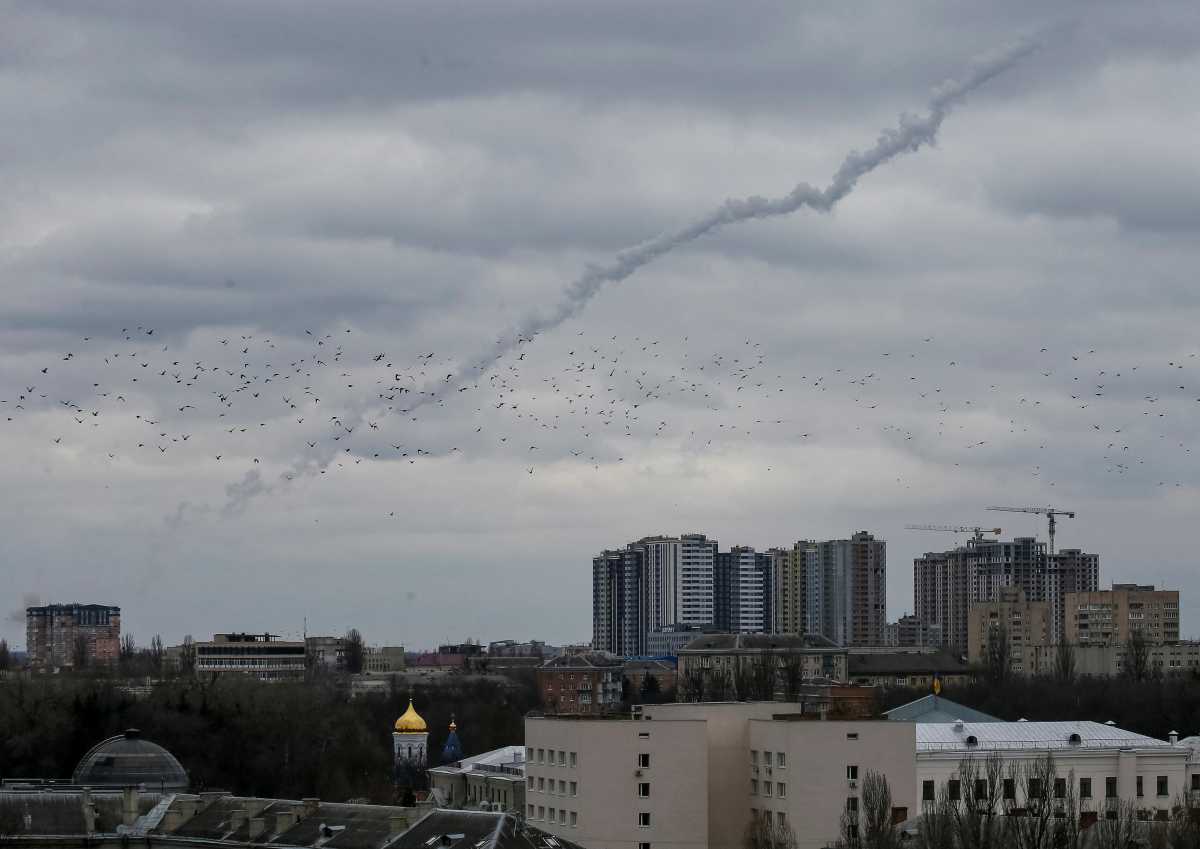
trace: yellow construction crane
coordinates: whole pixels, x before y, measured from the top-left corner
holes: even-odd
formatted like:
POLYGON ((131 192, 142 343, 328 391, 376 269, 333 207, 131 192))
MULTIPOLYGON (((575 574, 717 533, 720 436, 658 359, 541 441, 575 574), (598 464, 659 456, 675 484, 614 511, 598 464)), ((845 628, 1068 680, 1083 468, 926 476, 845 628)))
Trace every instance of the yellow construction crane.
POLYGON ((909 524, 904 527, 911 530, 935 531, 944 532, 967 533, 973 533, 976 541, 982 540, 984 534, 992 534, 999 536, 1002 532, 1002 528, 985 528, 978 526, 960 526, 925 524, 909 524))
POLYGON ((994 506, 985 508, 992 511, 1031 513, 1048 516, 1049 554, 1054 555, 1054 543, 1056 523, 1056 516, 1060 515, 1069 518, 1075 518, 1075 512, 1049 507, 998 507, 994 506))

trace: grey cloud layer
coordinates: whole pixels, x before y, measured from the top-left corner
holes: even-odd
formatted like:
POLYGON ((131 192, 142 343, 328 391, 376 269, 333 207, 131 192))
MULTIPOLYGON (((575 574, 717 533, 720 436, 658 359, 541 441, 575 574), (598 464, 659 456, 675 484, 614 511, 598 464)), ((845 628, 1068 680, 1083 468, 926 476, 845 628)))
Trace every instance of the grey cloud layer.
POLYGON ((772 544, 872 527, 891 541, 890 614, 909 604, 908 556, 942 542, 904 534, 905 521, 972 521, 986 503, 1064 501, 1081 512, 1062 540, 1099 549, 1106 578, 1189 582, 1192 564, 1185 520, 1197 507, 1192 373, 1166 367, 1196 351, 1197 159, 1189 94, 1200 80, 1200 18, 1192 4, 885 4, 852 13, 798 10, 787 4, 479 4, 349 4, 298 11, 294 4, 123 5, 7 3, 0 41, 0 106, 12 131, 0 142, 0 393, 7 405, 49 365, 51 393, 81 397, 95 372, 58 359, 87 336, 117 352, 125 325, 154 326, 172 357, 211 361, 229 333, 270 337, 290 359, 305 353, 306 331, 354 334, 346 369, 365 379, 375 350, 405 362, 424 351, 453 372, 590 264, 732 197, 773 193, 803 177, 815 183, 974 54, 1030 33, 1050 31, 1046 49, 992 83, 942 129, 938 148, 878 170, 830 216, 764 221, 714 234, 605 292, 565 325, 532 345, 511 390, 520 410, 495 412, 479 392, 425 407, 416 423, 394 412, 325 475, 281 485, 279 475, 311 461, 307 447, 335 413, 350 415, 372 400, 318 375, 323 408, 300 425, 269 405, 237 407, 238 423, 265 424, 269 437, 249 439, 176 410, 190 396, 178 386, 150 386, 128 401, 172 434, 195 432, 164 461, 131 450, 142 431, 108 398, 103 427, 86 430, 51 409, 0 433, 0 580, 20 592, 122 603, 139 638, 233 628, 363 627, 370 639, 425 644, 466 635, 581 639, 588 633, 586 561, 594 549, 649 532, 706 529, 726 543, 772 544), (588 464, 573 455, 584 437, 550 388, 582 341, 598 347, 614 335, 631 372, 595 389, 633 396, 639 380, 670 381, 718 351, 731 361, 754 339, 765 354, 765 391, 747 401, 726 368, 689 391, 646 401, 630 431, 592 420, 588 464), (228 488, 258 481, 274 492, 223 519, 228 488), (1086 410, 1068 397, 1100 371, 1124 373, 1086 410), (374 460, 393 439, 439 452, 436 461, 374 460), (524 592, 535 586, 546 618, 532 634, 524 592), (1118 427, 1139 460, 1105 459, 1118 427), (277 598, 279 583, 294 588, 265 621, 255 593, 277 598), (221 591, 233 575, 250 578, 245 599, 221 591), (556 431, 515 417, 527 409, 562 426, 556 431))

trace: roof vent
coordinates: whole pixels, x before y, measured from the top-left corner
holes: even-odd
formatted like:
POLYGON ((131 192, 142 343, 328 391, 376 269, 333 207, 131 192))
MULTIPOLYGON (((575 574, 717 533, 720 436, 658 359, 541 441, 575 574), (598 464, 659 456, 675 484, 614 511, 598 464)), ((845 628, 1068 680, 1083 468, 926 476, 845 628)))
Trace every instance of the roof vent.
POLYGON ((961 733, 964 729, 964 723, 962 719, 956 719, 954 722, 954 731, 961 733))
POLYGON ((1068 737, 1068 743, 1073 746, 1078 746, 1082 744, 1081 736, 1076 732, 1072 732, 1068 737))
POLYGON ((1109 727, 1116 727, 1116 723, 1112 720, 1107 720, 1104 724, 1109 727))
POLYGON ((978 746, 978 738, 974 735, 968 735, 966 739, 966 744, 968 748, 973 748, 978 746))
POLYGON ((141 730, 136 728, 127 728, 123 733, 124 738, 129 739, 135 739, 141 737, 141 730))
POLYGON ((1019 722, 1023 722, 1021 723, 1028 722, 1028 721, 1026 718, 1022 717, 1017 720, 1019 722))
POLYGON ((1168 733, 1168 741, 1173 745, 1177 744, 1179 740, 1179 735, 1177 731, 1173 730, 1168 733))

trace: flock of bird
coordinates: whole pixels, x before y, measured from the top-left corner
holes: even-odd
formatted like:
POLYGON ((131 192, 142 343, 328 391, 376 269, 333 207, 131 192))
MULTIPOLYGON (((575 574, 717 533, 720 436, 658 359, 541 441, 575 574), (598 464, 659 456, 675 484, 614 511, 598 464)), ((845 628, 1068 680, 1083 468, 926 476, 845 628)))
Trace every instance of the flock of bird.
POLYGON ((262 465, 283 466, 280 478, 317 477, 366 462, 426 463, 453 457, 516 456, 529 476, 545 463, 574 463, 593 470, 627 461, 660 439, 686 455, 747 450, 758 444, 829 444, 851 431, 873 433, 922 459, 945 465, 974 466, 976 455, 998 449, 1007 463, 1016 455, 1029 477, 1053 487, 1065 471, 1056 449, 1069 445, 1072 455, 1117 477, 1130 476, 1157 486, 1190 486, 1191 433, 1200 402, 1200 383, 1189 381, 1197 355, 1119 366, 1097 350, 1022 352, 1014 361, 1037 363, 1003 383, 975 381, 982 370, 962 366, 929 336, 916 337, 906 349, 859 354, 876 362, 872 369, 832 367, 786 376, 770 364, 763 341, 745 339, 717 350, 682 337, 623 336, 563 328, 466 370, 452 357, 426 350, 402 357, 360 345, 361 331, 308 329, 274 337, 258 332, 165 339, 152 327, 133 325, 116 334, 87 336, 31 370, 19 384, 0 394, 0 425, 45 435, 45 443, 60 459, 99 458, 106 462, 170 463, 177 456, 252 470, 262 465))

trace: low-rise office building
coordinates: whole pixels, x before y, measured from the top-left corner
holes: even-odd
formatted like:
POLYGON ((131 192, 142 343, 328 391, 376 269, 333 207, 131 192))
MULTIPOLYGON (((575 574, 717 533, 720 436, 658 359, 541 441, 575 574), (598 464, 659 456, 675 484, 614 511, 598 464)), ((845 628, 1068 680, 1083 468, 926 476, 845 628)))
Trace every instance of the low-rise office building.
POLYGON ((681 687, 695 688, 697 681, 706 680, 705 687, 711 692, 715 684, 722 686, 737 679, 738 671, 765 663, 774 668, 776 679, 775 687, 781 694, 795 684, 814 679, 839 682, 847 681, 847 649, 819 635, 753 634, 709 634, 696 639, 678 652, 678 680, 681 687))
POLYGON ((1126 644, 1134 633, 1139 633, 1151 644, 1163 644, 1176 642, 1180 639, 1179 591, 1157 590, 1153 585, 1113 584, 1111 590, 1069 593, 1065 595, 1064 639, 1069 643, 1081 646, 1119 644, 1126 644))
POLYGON ((619 710, 622 702, 623 672, 624 661, 619 657, 603 651, 589 651, 577 654, 565 654, 548 661, 536 670, 536 682, 539 695, 545 709, 554 714, 598 715, 607 714, 619 710))
POLYGON ((947 650, 884 650, 857 648, 850 650, 848 658, 849 682, 861 686, 886 687, 897 687, 930 690, 936 678, 945 686, 965 685, 971 678, 970 667, 962 658, 947 650))
POLYGON ((194 667, 196 674, 243 674, 267 681, 304 679, 306 669, 306 646, 304 641, 283 641, 273 634, 226 633, 214 635, 213 641, 194 643, 194 667))
POLYGON ((1050 654, 1054 641, 1050 604, 1044 601, 1029 601, 1023 589, 1014 586, 999 589, 995 600, 973 604, 969 612, 968 657, 971 664, 981 664, 987 654, 992 640, 1003 638, 1007 643, 1007 652, 1012 672, 1017 674, 1034 673, 1050 654))
POLYGON ((525 811, 525 746, 509 746, 429 769, 430 790, 435 804, 445 808, 465 808, 485 805, 490 809, 521 813, 525 811))

